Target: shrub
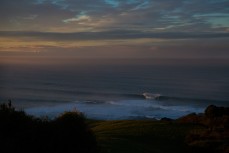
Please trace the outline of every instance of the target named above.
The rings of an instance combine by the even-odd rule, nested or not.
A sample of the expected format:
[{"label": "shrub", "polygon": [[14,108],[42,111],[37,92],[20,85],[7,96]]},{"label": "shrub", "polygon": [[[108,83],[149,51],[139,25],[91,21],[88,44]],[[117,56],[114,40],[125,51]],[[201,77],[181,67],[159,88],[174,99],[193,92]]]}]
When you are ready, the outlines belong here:
[{"label": "shrub", "polygon": [[93,153],[97,152],[97,145],[96,140],[94,135],[86,123],[84,115],[80,113],[76,112],[67,112],[63,114],[59,117],[53,120],[51,120],[35,118],[26,114],[24,111],[17,111],[11,106],[5,104],[1,104],[0,107],[0,153],[15,153],[19,152],[28,153],[32,152],[35,153],[53,153],[51,152],[60,153]]},{"label": "shrub", "polygon": [[205,125],[205,129],[203,129],[197,132],[192,132],[187,135],[186,140],[187,144],[193,149],[195,149],[195,152],[199,151],[199,152],[220,153],[224,153],[228,152],[229,148],[228,145],[229,135],[228,130],[229,132],[229,108],[223,107],[219,107],[212,105],[211,105],[206,108],[203,120],[198,123],[203,123],[201,124]]}]

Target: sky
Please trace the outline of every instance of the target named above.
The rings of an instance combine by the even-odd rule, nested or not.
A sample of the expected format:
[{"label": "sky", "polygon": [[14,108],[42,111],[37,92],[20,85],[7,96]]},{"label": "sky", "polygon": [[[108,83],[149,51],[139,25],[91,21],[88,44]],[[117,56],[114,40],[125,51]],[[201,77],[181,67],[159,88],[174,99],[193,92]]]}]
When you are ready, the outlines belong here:
[{"label": "sky", "polygon": [[139,58],[145,59],[162,58],[176,58],[180,59],[193,58],[206,58],[210,59],[215,58],[220,58],[229,59],[229,0],[0,0],[0,58],[2,61],[8,59],[14,60],[27,58],[68,57],[72,57],[81,59],[88,58],[128,58],[132,59]]}]

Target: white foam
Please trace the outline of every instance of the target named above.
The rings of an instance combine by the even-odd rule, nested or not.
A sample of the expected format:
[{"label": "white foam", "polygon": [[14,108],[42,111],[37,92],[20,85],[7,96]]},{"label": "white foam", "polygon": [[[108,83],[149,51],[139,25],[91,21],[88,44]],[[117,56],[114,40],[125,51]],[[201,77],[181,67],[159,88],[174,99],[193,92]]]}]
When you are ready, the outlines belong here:
[{"label": "white foam", "polygon": [[175,105],[171,106],[165,105],[155,100],[121,100],[119,101],[110,101],[102,103],[98,103],[93,105],[83,102],[78,102],[78,101],[70,103],[53,106],[32,108],[29,108],[25,110],[27,113],[36,116],[48,116],[51,118],[55,117],[66,111],[70,111],[77,110],[84,113],[88,118],[96,119],[109,120],[125,119],[140,118],[161,118],[166,117],[174,119],[193,112],[199,113],[204,111],[204,107],[190,106],[186,105],[180,106],[182,105]]},{"label": "white foam", "polygon": [[145,98],[146,99],[159,99],[161,96],[161,94],[147,93],[143,93],[143,95]]}]

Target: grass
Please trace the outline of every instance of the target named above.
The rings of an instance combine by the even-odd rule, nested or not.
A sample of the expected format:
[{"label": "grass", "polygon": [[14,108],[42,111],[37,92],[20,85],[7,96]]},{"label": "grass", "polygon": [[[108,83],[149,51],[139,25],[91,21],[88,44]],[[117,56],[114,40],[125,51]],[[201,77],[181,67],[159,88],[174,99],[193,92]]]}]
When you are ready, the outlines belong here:
[{"label": "grass", "polygon": [[153,121],[145,120],[123,120],[121,121],[94,121],[89,123],[97,138],[97,141],[101,149],[101,153],[174,153],[182,153],[186,152],[186,153],[190,152],[189,148],[185,143],[185,138],[188,132],[189,132],[195,128],[199,128],[195,125],[191,124],[186,124],[174,122]]},{"label": "grass", "polygon": [[53,152],[58,153],[70,153],[74,152],[81,153],[161,153],[200,153],[204,152],[215,153],[224,153],[229,152],[228,141],[229,135],[228,131],[229,115],[229,108],[219,108],[211,105],[207,109],[207,115],[196,115],[194,114],[188,115],[180,119],[172,121],[132,120],[106,121],[90,120],[85,118],[83,114],[79,112],[66,112],[53,120],[36,118],[28,115],[23,111],[17,111],[10,104],[0,104],[0,152],[3,153],[22,152],[26,153],[31,151],[37,153]]}]

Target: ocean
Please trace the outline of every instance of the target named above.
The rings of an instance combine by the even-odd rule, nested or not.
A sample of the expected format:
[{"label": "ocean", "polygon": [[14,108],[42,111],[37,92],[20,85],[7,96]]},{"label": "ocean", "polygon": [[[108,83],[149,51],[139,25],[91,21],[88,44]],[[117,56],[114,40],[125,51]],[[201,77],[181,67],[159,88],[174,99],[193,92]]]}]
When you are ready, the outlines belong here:
[{"label": "ocean", "polygon": [[7,102],[10,98],[14,106],[18,109],[23,109],[29,114],[37,116],[48,116],[51,118],[55,117],[66,111],[72,111],[77,110],[84,113],[89,118],[107,120],[132,119],[159,119],[165,117],[174,119],[193,112],[198,113],[202,113],[207,106],[211,104],[219,106],[229,106],[229,63],[225,60],[205,60],[201,59],[197,60],[170,60],[150,59],[146,60],[142,59],[135,60],[121,59],[96,59],[98,60],[88,59],[83,60],[76,59],[67,61],[59,61],[47,63],[9,63],[1,63],[0,67],[1,71],[0,76],[0,102]]}]

